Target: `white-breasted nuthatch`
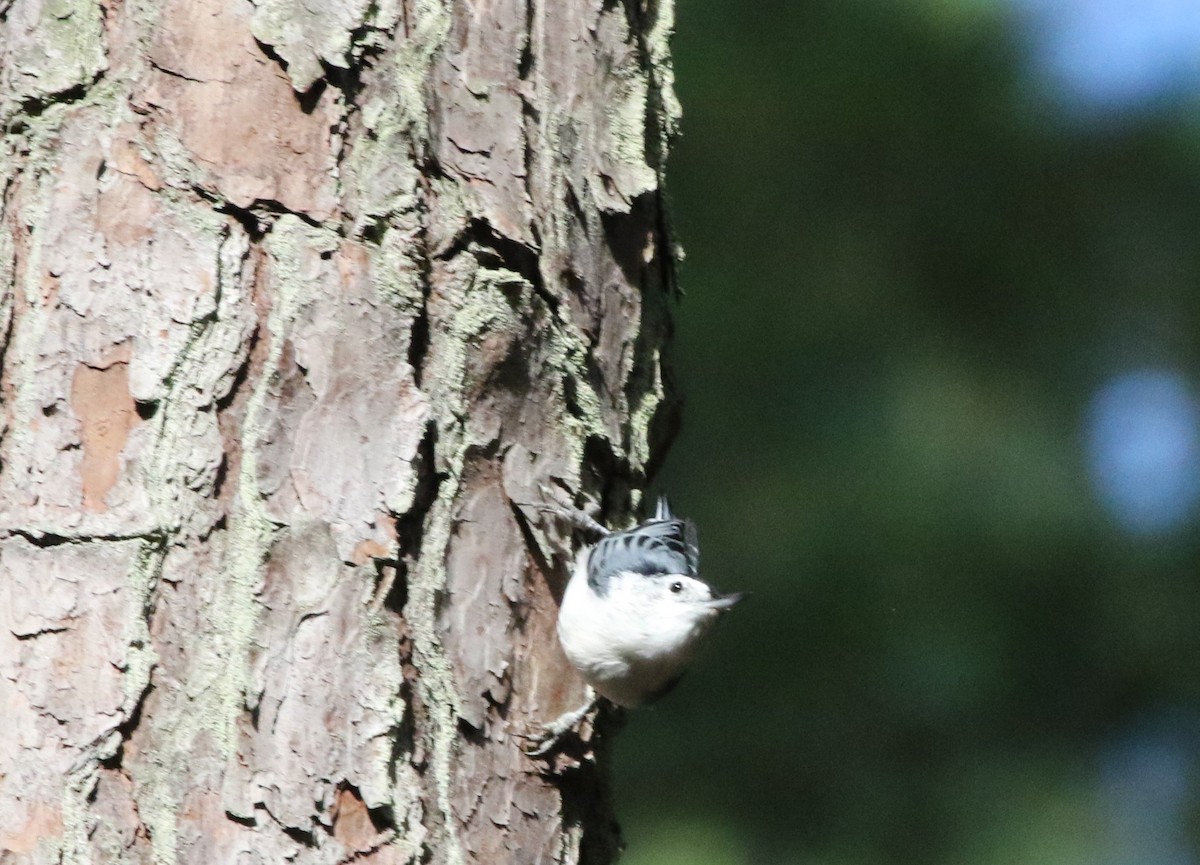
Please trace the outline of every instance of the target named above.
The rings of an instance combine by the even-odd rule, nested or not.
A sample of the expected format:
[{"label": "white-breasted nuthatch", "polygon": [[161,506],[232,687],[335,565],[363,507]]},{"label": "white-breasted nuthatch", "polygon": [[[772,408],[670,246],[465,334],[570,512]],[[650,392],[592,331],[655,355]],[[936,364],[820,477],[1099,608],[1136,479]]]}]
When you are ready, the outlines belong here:
[{"label": "white-breasted nuthatch", "polygon": [[[715,620],[744,597],[743,593],[722,594],[699,577],[699,548],[694,523],[676,518],[662,496],[653,517],[628,530],[610,532],[586,514],[550,508],[601,540],[580,550],[561,602],[556,629],[566,657],[595,692],[620,706],[635,707],[664,695],[679,681]],[[580,709],[567,713],[546,728],[548,737],[556,737],[577,723],[592,706],[591,700]]]}]

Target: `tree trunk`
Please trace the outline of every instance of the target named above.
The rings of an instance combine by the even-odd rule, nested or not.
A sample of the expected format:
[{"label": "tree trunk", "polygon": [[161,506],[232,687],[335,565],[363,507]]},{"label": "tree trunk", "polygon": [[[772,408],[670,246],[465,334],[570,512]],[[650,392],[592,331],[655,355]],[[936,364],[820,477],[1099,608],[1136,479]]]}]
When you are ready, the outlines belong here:
[{"label": "tree trunk", "polygon": [[662,164],[677,118],[667,46],[670,0],[256,0],[0,0],[0,110],[5,126],[0,274],[0,722],[0,862],[610,862],[619,844],[603,779],[603,733],[546,763],[525,756],[522,736],[581,700],[582,684],[563,659],[552,629],[568,549],[533,507],[548,486],[621,520],[636,504],[674,422],[660,363],[673,266],[661,195]]}]

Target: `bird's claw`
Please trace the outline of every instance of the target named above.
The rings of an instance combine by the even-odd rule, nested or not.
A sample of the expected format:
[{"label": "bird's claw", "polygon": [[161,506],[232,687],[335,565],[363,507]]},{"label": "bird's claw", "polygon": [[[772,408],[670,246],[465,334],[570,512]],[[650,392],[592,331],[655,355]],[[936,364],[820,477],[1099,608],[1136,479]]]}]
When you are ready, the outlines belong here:
[{"label": "bird's claw", "polygon": [[564,504],[559,496],[543,483],[538,488],[546,501],[532,505],[538,510],[553,514],[573,528],[596,538],[603,537],[610,534],[610,530],[597,521],[592,515],[569,504]]},{"label": "bird's claw", "polygon": [[528,756],[538,758],[547,756],[561,745],[565,736],[569,733],[579,734],[579,727],[589,714],[598,708],[598,697],[589,690],[589,699],[580,707],[564,713],[548,724],[544,725],[540,734],[533,736],[524,736],[530,743],[524,750]]}]

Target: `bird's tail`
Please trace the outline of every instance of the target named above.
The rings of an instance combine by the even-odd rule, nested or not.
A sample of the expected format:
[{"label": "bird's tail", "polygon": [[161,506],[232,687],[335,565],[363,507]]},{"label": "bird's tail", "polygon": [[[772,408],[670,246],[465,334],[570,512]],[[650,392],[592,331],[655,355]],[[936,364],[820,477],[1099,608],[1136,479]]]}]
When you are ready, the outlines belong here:
[{"label": "bird's tail", "polygon": [[654,520],[662,521],[676,519],[672,511],[671,511],[669,503],[665,495],[660,495],[657,502]]}]

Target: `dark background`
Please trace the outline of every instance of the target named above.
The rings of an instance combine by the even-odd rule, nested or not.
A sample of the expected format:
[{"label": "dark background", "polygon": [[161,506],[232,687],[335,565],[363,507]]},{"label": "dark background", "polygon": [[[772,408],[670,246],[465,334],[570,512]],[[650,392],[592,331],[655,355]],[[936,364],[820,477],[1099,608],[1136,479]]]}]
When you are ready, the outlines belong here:
[{"label": "dark background", "polygon": [[879,0],[680,0],[675,51],[685,127],[668,169],[675,224],[686,253],[674,362],[687,401],[683,431],[660,478],[676,509],[699,522],[705,576],[720,586],[755,594],[723,623],[685,683],[658,706],[633,713],[617,744],[616,789],[631,865],[729,865],[733,863],[1183,865],[1200,861],[1200,545],[1196,524],[1200,471],[1200,356],[1200,4],[1098,0]]}]

